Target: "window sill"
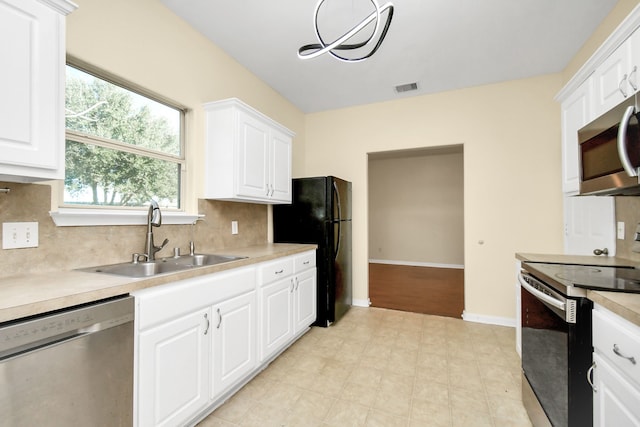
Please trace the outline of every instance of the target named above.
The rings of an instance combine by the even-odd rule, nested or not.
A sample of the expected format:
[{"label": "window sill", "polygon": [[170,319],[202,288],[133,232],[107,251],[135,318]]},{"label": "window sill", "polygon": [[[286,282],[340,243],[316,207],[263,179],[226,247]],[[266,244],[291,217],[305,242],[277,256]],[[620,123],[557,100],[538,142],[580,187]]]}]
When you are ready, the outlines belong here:
[{"label": "window sill", "polygon": [[[92,209],[69,209],[61,208],[57,211],[53,211],[49,212],[55,224],[60,227],[69,226],[102,226],[125,225],[147,225],[147,212],[137,211],[102,210]],[[162,225],[185,225],[192,224],[204,215],[187,214],[182,212],[162,212]]]}]

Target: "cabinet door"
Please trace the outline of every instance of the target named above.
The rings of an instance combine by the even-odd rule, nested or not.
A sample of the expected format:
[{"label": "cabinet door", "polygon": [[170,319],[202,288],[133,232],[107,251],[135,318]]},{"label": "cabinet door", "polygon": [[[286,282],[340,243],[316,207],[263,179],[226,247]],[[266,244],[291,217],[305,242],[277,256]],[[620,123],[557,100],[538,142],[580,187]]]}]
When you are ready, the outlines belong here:
[{"label": "cabinet door", "polygon": [[629,38],[631,60],[629,73],[628,80],[628,87],[631,93],[639,92],[638,91],[640,88],[640,30],[636,30]]},{"label": "cabinet door", "polygon": [[575,194],[579,193],[580,175],[578,134],[578,130],[587,124],[592,118],[592,107],[593,79],[589,78],[573,93],[564,101],[561,107],[562,141],[562,185],[564,193]]},{"label": "cabinet door", "polygon": [[208,385],[210,352],[211,316],[210,308],[206,308],[192,313],[139,334],[138,377],[138,426],[166,426],[181,425],[190,418],[208,403]]},{"label": "cabinet door", "polygon": [[237,181],[238,185],[237,192],[239,196],[258,198],[264,199],[268,198],[270,190],[268,186],[269,180],[269,128],[263,123],[250,115],[240,111],[238,115],[239,136],[238,145],[238,156]]},{"label": "cabinet door", "polygon": [[295,291],[294,296],[295,300],[294,305],[295,333],[307,328],[316,320],[316,300],[317,296],[316,289],[316,269],[314,268],[299,274],[295,277]]},{"label": "cabinet door", "polygon": [[564,250],[566,254],[577,255],[593,255],[593,250],[607,248],[610,256],[615,255],[616,248],[615,223],[615,199],[611,197],[589,196],[572,197],[564,195],[564,233]]},{"label": "cabinet door", "polygon": [[640,391],[633,386],[608,363],[598,353],[594,353],[594,361],[596,364],[594,371],[594,382],[595,388],[594,395],[594,427],[606,427],[610,426],[623,427],[640,426]]},{"label": "cabinet door", "polygon": [[601,64],[594,72],[595,102],[595,116],[597,117],[606,112],[634,93],[628,83],[629,75],[631,72],[631,41],[628,39]]},{"label": "cabinet door", "polygon": [[214,321],[213,329],[214,333],[213,348],[213,372],[211,398],[215,398],[242,379],[256,367],[256,293],[254,291],[225,301],[214,306],[213,311]]},{"label": "cabinet door", "polygon": [[271,172],[270,187],[271,185],[270,198],[275,201],[290,202],[292,199],[291,148],[292,141],[290,137],[274,129],[271,134],[271,159],[270,166]]},{"label": "cabinet door", "polygon": [[[0,39],[5,40],[0,45],[0,55],[3,59],[3,65],[0,69],[0,142],[0,178],[23,181],[43,179],[59,179],[64,177],[64,92],[64,16],[43,2],[30,0],[0,0]],[[6,177],[12,174],[15,178]]]},{"label": "cabinet door", "polygon": [[260,290],[261,312],[261,345],[261,361],[265,360],[281,349],[292,338],[294,333],[293,326],[293,302],[294,282],[292,276],[264,286]]}]

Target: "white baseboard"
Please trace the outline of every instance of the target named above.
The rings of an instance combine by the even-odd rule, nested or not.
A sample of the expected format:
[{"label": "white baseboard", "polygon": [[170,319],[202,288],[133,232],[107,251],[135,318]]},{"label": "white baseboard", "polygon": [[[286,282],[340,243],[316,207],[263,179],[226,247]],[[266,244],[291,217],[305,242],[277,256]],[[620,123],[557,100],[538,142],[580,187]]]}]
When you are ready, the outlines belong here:
[{"label": "white baseboard", "polygon": [[464,310],[462,316],[463,320],[472,322],[488,324],[503,326],[512,327],[516,327],[516,319],[493,316],[489,316],[477,314],[469,313]]},{"label": "white baseboard", "polygon": [[464,269],[464,265],[456,264],[431,263],[425,262],[403,261],[392,260],[368,259],[369,263],[384,264],[394,265],[413,266],[423,267],[442,268],[460,269]]},{"label": "white baseboard", "polygon": [[363,307],[367,308],[370,307],[370,300],[368,299],[352,299],[352,305],[355,306],[359,307]]}]

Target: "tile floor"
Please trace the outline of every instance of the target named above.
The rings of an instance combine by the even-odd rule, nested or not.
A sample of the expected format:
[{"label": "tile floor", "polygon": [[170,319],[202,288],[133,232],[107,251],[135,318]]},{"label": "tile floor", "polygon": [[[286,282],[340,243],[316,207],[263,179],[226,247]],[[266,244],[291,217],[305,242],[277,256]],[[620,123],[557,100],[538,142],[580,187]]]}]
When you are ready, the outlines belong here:
[{"label": "tile floor", "polygon": [[198,427],[269,426],[320,426],[324,427],[367,426],[393,427],[442,426],[452,427],[465,426],[531,426],[521,401],[520,384],[520,361],[515,349],[515,329],[467,322],[457,319],[373,308],[353,307],[343,319],[330,328],[313,328],[226,403],[200,423]]}]

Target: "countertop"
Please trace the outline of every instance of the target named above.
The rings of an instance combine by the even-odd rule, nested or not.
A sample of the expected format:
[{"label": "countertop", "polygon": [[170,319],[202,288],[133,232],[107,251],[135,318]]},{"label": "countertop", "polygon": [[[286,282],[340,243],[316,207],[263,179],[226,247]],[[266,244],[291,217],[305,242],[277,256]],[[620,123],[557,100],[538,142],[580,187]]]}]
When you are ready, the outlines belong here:
[{"label": "countertop", "polygon": [[220,251],[221,254],[247,257],[242,259],[212,266],[205,266],[185,271],[145,278],[131,278],[112,275],[72,270],[41,274],[27,274],[0,278],[0,322],[8,321],[90,302],[176,281],[236,268],[316,249],[316,245],[308,244],[283,244],[277,243]]},{"label": "countertop", "polygon": [[[587,290],[587,297],[593,302],[601,305],[625,319],[639,326],[640,326],[640,294],[616,292],[597,291]],[[624,258],[601,256],[587,256],[565,255],[541,254],[517,253],[515,258],[521,261],[572,264],[602,266],[640,267],[639,263]]]}]

